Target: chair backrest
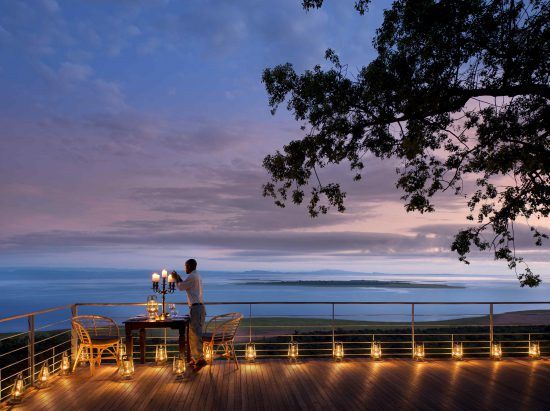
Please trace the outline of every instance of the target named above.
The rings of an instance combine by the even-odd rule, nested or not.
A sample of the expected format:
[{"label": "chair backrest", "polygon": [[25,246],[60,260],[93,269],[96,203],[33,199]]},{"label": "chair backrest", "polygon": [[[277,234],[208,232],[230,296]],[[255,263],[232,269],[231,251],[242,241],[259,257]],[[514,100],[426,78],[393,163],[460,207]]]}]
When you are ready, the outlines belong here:
[{"label": "chair backrest", "polygon": [[240,323],[243,316],[241,313],[230,313],[216,316],[212,317],[208,323],[206,327],[207,331],[210,326],[213,327],[212,336],[213,341],[215,340],[218,342],[225,342],[232,341],[234,338]]},{"label": "chair backrest", "polygon": [[80,339],[83,344],[91,344],[91,337],[108,336],[119,336],[119,329],[114,320],[108,317],[96,315],[84,315],[73,317],[72,321],[73,327],[76,331]]}]

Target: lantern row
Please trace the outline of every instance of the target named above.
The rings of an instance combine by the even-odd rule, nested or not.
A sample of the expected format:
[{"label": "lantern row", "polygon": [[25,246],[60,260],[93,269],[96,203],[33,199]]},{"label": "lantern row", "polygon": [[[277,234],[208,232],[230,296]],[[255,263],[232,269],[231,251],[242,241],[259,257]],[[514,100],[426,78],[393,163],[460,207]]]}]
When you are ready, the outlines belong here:
[{"label": "lantern row", "polygon": [[[118,373],[121,379],[127,380],[132,378],[135,372],[132,358],[126,354],[124,345],[120,343],[118,355],[119,368]],[[25,389],[23,373],[17,375],[12,388],[10,403],[17,404],[21,402]],[[51,373],[47,359],[43,363],[35,383],[36,388],[40,389],[48,386]],[[180,356],[174,356],[172,364],[172,371],[177,379],[182,379],[186,371],[185,359]],[[166,345],[157,345],[155,352],[155,364],[160,366],[166,364],[168,359]],[[288,346],[287,356],[291,362],[297,362],[299,358],[299,344],[292,340]],[[334,342],[332,355],[335,361],[341,361],[344,357],[344,342]],[[381,342],[375,341],[371,343],[370,356],[373,360],[380,360],[382,356],[382,347]],[[462,342],[453,342],[451,355],[454,360],[462,360],[464,352]],[[251,342],[246,344],[244,357],[248,361],[253,363],[256,359],[256,346]],[[414,343],[413,358],[419,361],[425,360],[425,348],[423,343]],[[490,357],[495,360],[502,360],[502,348],[501,343],[491,343]],[[533,359],[541,359],[539,342],[530,341],[528,355]],[[66,351],[62,355],[60,375],[69,375],[71,363]],[[205,343],[203,352],[206,360],[210,362],[213,355],[212,347]],[[86,360],[86,354],[85,350],[81,355],[80,361]]]},{"label": "lantern row", "polygon": [[[452,345],[451,355],[454,360],[462,360],[464,355],[463,344],[460,342],[454,342]],[[289,343],[287,355],[291,362],[295,362],[299,357],[299,347],[297,342],[292,341]],[[332,351],[332,356],[335,361],[341,361],[344,357],[344,346],[343,342],[335,342]],[[382,346],[380,342],[375,341],[371,343],[370,357],[375,360],[380,360],[382,357]],[[253,362],[256,360],[256,348],[253,342],[246,344],[244,356],[246,361]],[[413,358],[417,360],[423,360],[426,356],[424,343],[415,343],[413,349]],[[492,343],[490,350],[490,358],[497,360],[502,359],[502,348],[501,343]],[[539,342],[530,342],[528,354],[531,359],[540,359],[540,346]],[[204,353],[210,357],[211,354]]]}]

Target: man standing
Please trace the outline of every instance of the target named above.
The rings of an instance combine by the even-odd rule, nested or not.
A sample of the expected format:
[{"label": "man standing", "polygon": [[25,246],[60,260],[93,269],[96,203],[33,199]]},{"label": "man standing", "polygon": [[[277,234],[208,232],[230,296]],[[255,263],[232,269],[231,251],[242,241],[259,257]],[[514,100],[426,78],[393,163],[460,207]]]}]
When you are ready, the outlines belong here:
[{"label": "man standing", "polygon": [[195,259],[190,259],[185,262],[185,270],[187,277],[183,279],[174,271],[171,275],[175,275],[177,288],[181,291],[186,291],[190,313],[189,336],[189,342],[192,360],[190,364],[194,372],[197,372],[208,364],[203,356],[202,347],[202,335],[206,314],[203,302],[203,294],[202,281],[198,272],[196,271],[197,263]]}]

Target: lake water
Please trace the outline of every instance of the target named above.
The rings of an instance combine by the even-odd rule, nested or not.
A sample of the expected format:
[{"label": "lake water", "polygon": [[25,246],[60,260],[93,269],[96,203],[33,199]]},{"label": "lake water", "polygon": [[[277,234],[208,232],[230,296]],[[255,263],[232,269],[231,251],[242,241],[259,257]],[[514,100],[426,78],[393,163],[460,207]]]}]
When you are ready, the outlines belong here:
[{"label": "lake water", "polygon": [[[343,302],[416,302],[436,301],[441,302],[488,301],[501,302],[550,301],[550,287],[545,283],[537,289],[520,288],[510,272],[500,276],[483,275],[475,276],[451,275],[412,275],[364,274],[343,272],[283,273],[259,272],[223,272],[201,271],[206,302],[276,302],[280,301]],[[0,318],[73,303],[112,302],[145,302],[147,295],[151,294],[151,270],[121,269],[101,269],[1,268],[0,273],[0,285],[2,292],[0,300]],[[398,280],[428,282],[435,281],[465,287],[457,289],[433,288],[413,288],[325,287],[242,284],[247,281],[268,280],[347,280],[352,279]],[[335,317],[361,320],[406,321],[410,319],[411,305],[335,305]],[[416,321],[448,319],[469,316],[486,315],[489,309],[487,305],[420,305],[415,308]],[[331,317],[333,307],[329,304],[291,305],[252,305],[252,316],[294,316]],[[120,321],[131,316],[144,313],[144,307],[82,307],[78,313],[95,313],[109,315]],[[207,306],[208,315],[234,311],[249,314],[250,306],[242,304],[224,306]],[[507,305],[495,305],[495,313],[531,309],[550,309],[550,304],[522,305]],[[70,311],[57,312],[38,316],[36,320],[38,326],[68,318]],[[26,319],[0,324],[0,331],[26,328]],[[186,303],[185,293],[177,292],[167,297],[167,301]],[[177,309],[186,313],[186,307],[182,305]]]}]

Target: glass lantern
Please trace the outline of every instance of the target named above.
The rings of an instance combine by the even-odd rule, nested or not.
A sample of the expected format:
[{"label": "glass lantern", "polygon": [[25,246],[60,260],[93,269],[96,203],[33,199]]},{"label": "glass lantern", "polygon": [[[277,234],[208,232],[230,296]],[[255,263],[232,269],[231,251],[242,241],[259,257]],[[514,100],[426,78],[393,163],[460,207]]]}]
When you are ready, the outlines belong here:
[{"label": "glass lantern", "polygon": [[70,372],[70,367],[71,363],[70,362],[70,358],[67,353],[67,351],[65,351],[62,356],[61,365],[60,370],[61,368],[61,375],[68,375]]},{"label": "glass lantern", "polygon": [[495,360],[501,360],[502,356],[502,347],[500,343],[492,343],[491,346],[491,358]]},{"label": "glass lantern", "polygon": [[463,344],[460,342],[455,342],[454,344],[453,342],[452,353],[452,358],[459,361],[462,360],[463,356]]},{"label": "glass lantern", "polygon": [[80,357],[77,359],[79,367],[80,366],[85,365],[86,362],[89,362],[90,358],[89,354],[88,349],[87,347],[83,347],[81,351]]},{"label": "glass lantern", "polygon": [[186,371],[186,365],[184,359],[180,356],[174,356],[173,361],[172,369],[173,373],[176,377],[176,379],[181,379]]},{"label": "glass lantern", "polygon": [[296,342],[290,342],[288,350],[288,356],[290,361],[292,361],[296,362],[298,359],[299,354],[298,343]]},{"label": "glass lantern", "polygon": [[424,344],[422,343],[416,343],[414,347],[413,357],[418,361],[423,361],[425,357],[425,351]]},{"label": "glass lantern", "polygon": [[149,320],[154,320],[157,318],[158,314],[158,303],[157,296],[155,295],[149,295],[147,298],[147,302],[146,309],[148,314]]},{"label": "glass lantern", "polygon": [[12,388],[10,402],[12,404],[18,404],[21,402],[25,389],[24,379],[22,373],[19,373],[16,378],[16,379]]},{"label": "glass lantern", "polygon": [[127,355],[123,355],[120,364],[118,372],[121,378],[125,380],[128,380],[132,378],[134,374],[134,368],[133,359]]},{"label": "glass lantern", "polygon": [[250,362],[254,362],[256,358],[256,351],[255,344],[251,342],[247,344],[246,343],[245,352],[245,359]]},{"label": "glass lantern", "polygon": [[540,359],[540,346],[539,342],[530,341],[529,344],[529,357],[532,359]]},{"label": "glass lantern", "polygon": [[381,343],[379,342],[373,342],[371,346],[371,358],[374,360],[380,360],[382,356],[382,354]]},{"label": "glass lantern", "polygon": [[44,362],[38,376],[36,383],[36,387],[39,388],[46,388],[48,385],[50,375],[49,364],[48,366],[48,361],[44,361]]},{"label": "glass lantern", "polygon": [[156,347],[155,360],[155,364],[158,365],[163,365],[166,363],[167,359],[167,353],[166,346],[164,345],[157,345]]},{"label": "glass lantern", "polygon": [[123,356],[127,354],[126,350],[126,346],[121,339],[119,342],[117,356],[120,361],[122,360]]},{"label": "glass lantern", "polygon": [[206,343],[204,344],[203,345],[203,354],[204,358],[207,362],[211,362],[213,358],[213,348],[211,343]]},{"label": "glass lantern", "polygon": [[343,343],[341,342],[336,342],[334,345],[333,356],[335,361],[342,361],[344,356],[344,350]]}]

